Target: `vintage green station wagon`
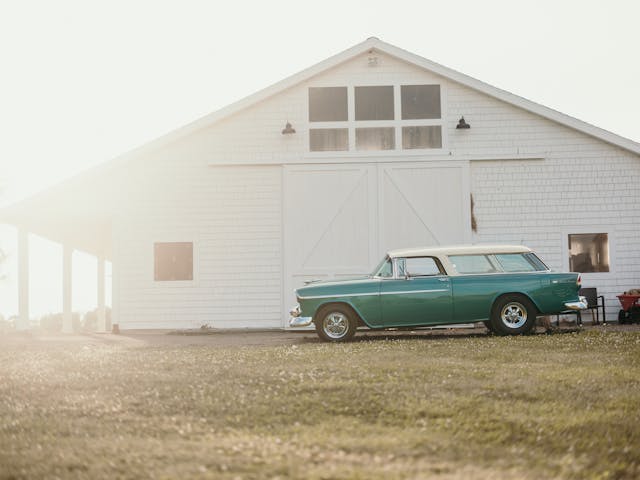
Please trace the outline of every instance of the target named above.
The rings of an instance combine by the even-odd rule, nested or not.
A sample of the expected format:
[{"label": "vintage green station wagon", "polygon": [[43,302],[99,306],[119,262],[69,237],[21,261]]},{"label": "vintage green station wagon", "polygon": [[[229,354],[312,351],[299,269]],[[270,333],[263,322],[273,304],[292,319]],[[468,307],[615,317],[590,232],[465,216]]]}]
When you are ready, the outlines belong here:
[{"label": "vintage green station wagon", "polygon": [[389,252],[371,275],[348,280],[311,282],[295,291],[299,303],[291,310],[290,327],[306,327],[313,323],[320,338],[326,341],[345,341],[353,337],[358,327],[368,327],[372,329],[399,328],[410,328],[482,321],[494,334],[513,335],[528,333],[535,325],[536,316],[586,308],[586,299],[578,295],[581,279],[577,273],[553,273],[528,247],[507,245],[491,246],[466,246],[408,249]]}]

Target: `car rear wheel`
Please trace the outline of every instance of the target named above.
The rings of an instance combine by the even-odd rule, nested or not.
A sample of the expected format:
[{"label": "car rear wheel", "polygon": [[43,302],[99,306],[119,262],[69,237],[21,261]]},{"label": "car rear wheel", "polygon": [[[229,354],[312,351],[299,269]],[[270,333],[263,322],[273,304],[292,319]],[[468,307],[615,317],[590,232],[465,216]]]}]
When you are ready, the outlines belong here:
[{"label": "car rear wheel", "polygon": [[503,335],[516,335],[528,333],[535,325],[537,312],[532,303],[525,297],[521,295],[514,294],[501,297],[495,302],[492,310],[491,323],[494,332]]},{"label": "car rear wheel", "polygon": [[317,334],[323,340],[329,342],[342,342],[350,340],[355,334],[357,326],[357,318],[355,313],[349,308],[343,305],[329,305],[318,312],[314,321]]}]

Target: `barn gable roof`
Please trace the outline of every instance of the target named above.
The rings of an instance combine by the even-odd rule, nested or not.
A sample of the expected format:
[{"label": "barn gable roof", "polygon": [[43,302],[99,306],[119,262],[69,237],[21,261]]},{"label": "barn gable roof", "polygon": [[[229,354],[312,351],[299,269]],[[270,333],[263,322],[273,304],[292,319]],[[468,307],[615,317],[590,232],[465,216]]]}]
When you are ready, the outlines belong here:
[{"label": "barn gable roof", "polygon": [[618,135],[496,87],[385,42],[375,37],[371,38],[268,87],[182,127],[142,147],[144,149],[158,147],[210,126],[261,101],[265,100],[368,51],[373,50],[386,54],[417,66],[492,97],[513,105],[621,148],[640,155],[640,143]]},{"label": "barn gable roof", "polygon": [[[640,156],[640,144],[557,111],[495,87],[474,78],[372,37],[348,49],[255,93],[111,160],[100,164],[19,202],[0,209],[0,221],[16,224],[44,225],[40,217],[43,206],[52,209],[51,199],[55,199],[61,210],[71,210],[80,218],[94,217],[97,208],[103,218],[99,225],[108,224],[109,206],[104,202],[77,206],[74,199],[80,198],[80,192],[95,192],[97,187],[102,191],[109,188],[104,182],[104,174],[145,154],[154,151],[196,132],[209,127],[226,118],[258,103],[272,97],[371,50],[388,55],[510,104]],[[87,251],[107,248],[100,245],[102,233],[98,233],[84,243]],[[56,235],[52,234],[53,226],[49,225],[33,231],[57,240],[63,236],[63,231]],[[72,225],[78,223],[77,219],[70,219],[68,230],[73,230]],[[27,221],[27,215],[36,215],[31,221]],[[87,193],[86,197],[97,197]],[[95,227],[96,232],[102,231]]]}]

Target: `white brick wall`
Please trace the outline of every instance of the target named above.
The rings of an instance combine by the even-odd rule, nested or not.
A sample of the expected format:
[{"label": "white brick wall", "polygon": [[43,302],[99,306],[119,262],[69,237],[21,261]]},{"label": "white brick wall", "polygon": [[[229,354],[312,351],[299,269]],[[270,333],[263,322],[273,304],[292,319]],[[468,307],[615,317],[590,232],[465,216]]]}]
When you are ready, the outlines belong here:
[{"label": "white brick wall", "polygon": [[[318,76],[133,162],[122,182],[122,212],[114,224],[114,257],[120,320],[122,327],[198,327],[206,323],[215,327],[282,326],[282,163],[308,163],[307,88],[311,85],[340,85],[436,83],[442,84],[445,146],[448,150],[438,155],[424,154],[424,160],[468,162],[478,228],[474,241],[523,243],[535,248],[554,269],[567,269],[566,234],[594,231],[609,233],[612,251],[612,273],[584,275],[584,286],[598,286],[613,317],[618,309],[616,294],[640,284],[638,185],[640,157],[382,54],[377,68],[368,67],[365,54]],[[188,285],[153,282],[153,241],[193,241],[195,245],[196,279]],[[370,161],[420,161],[422,157],[400,151],[387,158],[373,155]],[[469,161],[465,157],[503,158],[529,156],[540,160]],[[288,120],[298,132],[287,137],[279,133]],[[461,115],[472,125],[470,130],[454,129]],[[347,155],[333,157],[330,161],[368,161]]]}]

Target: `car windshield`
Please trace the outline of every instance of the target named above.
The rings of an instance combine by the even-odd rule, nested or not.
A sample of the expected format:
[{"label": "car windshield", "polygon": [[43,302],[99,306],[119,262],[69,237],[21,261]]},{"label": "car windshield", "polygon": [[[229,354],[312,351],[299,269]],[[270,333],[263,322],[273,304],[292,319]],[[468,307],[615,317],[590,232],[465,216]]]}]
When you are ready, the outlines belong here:
[{"label": "car windshield", "polygon": [[384,278],[388,278],[393,276],[393,269],[391,260],[388,256],[382,259],[382,260],[374,270],[372,276],[382,277]]}]

